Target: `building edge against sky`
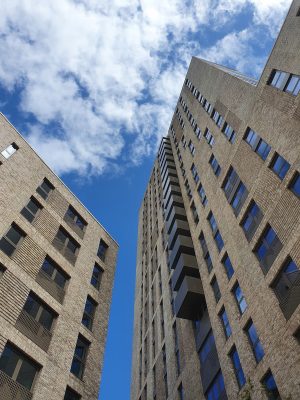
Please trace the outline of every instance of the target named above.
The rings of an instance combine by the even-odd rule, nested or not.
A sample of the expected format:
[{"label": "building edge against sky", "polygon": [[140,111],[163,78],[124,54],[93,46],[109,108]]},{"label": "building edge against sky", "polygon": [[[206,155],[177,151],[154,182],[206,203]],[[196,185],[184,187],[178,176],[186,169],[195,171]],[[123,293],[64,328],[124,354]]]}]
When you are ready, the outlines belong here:
[{"label": "building edge against sky", "polygon": [[168,133],[162,141],[139,213],[131,394],[131,400],[162,399],[177,400],[250,398],[254,400],[266,399],[299,400],[300,393],[300,174],[300,0],[294,0],[259,81],[255,81],[225,67],[194,58],[191,62]]},{"label": "building edge against sky", "polygon": [[111,236],[38,156],[1,113],[0,118],[0,168],[1,172],[0,231],[0,398],[7,400],[39,400],[44,399],[63,400],[97,400],[105,344],[118,246]]}]

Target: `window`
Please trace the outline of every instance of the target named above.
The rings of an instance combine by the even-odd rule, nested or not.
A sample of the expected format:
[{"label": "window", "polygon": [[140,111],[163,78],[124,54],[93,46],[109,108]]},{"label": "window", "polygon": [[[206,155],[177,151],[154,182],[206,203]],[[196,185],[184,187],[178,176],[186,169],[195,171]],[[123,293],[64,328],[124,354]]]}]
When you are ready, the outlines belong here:
[{"label": "window", "polygon": [[193,217],[194,222],[197,224],[199,222],[199,218],[196,206],[195,205],[193,201],[190,207]]},{"label": "window", "polygon": [[54,186],[45,178],[41,184],[36,190],[39,195],[44,199],[46,200],[49,196],[52,191],[54,190]]},{"label": "window", "polygon": [[23,309],[25,311],[35,320],[46,329],[51,332],[53,325],[54,321],[57,316],[51,309],[34,294],[31,292],[28,297],[24,306]]},{"label": "window", "polygon": [[247,304],[243,293],[238,283],[237,282],[233,289],[233,293],[237,303],[240,312],[242,315],[245,311],[247,307]]},{"label": "window", "polygon": [[212,231],[213,237],[217,246],[219,252],[221,251],[224,246],[224,242],[221,235],[214,217],[211,211],[208,216],[208,221],[210,225]]},{"label": "window", "polygon": [[77,254],[77,250],[78,251],[80,246],[79,245],[62,227],[60,227],[57,233],[56,238],[62,245],[63,243],[63,248],[69,251],[74,254]]},{"label": "window", "polygon": [[204,342],[201,347],[199,351],[199,356],[201,364],[202,365],[206,360],[208,356],[212,350],[215,346],[214,336],[213,335],[212,330],[210,330],[210,331]]},{"label": "window", "polygon": [[0,248],[6,255],[11,256],[20,244],[24,237],[26,236],[24,232],[20,230],[20,229],[17,225],[13,224],[12,224],[10,228],[6,234],[1,238],[0,243]]},{"label": "window", "polygon": [[255,152],[263,159],[261,160],[266,160],[271,150],[271,147],[254,131],[250,128],[247,128],[246,133],[244,139],[250,146],[254,152]]},{"label": "window", "polygon": [[9,145],[6,149],[1,152],[2,156],[7,159],[11,157],[19,148],[15,143],[11,143],[13,144]]},{"label": "window", "polygon": [[268,400],[281,400],[281,399],[276,383],[272,374],[270,370],[269,370],[265,376],[262,381],[262,383],[265,389],[266,394],[268,398]]},{"label": "window", "polygon": [[198,174],[197,170],[194,164],[192,164],[191,171],[195,182],[198,183],[200,178]]},{"label": "window", "polygon": [[0,265],[0,279],[2,277],[5,272],[6,268],[1,264]]},{"label": "window", "polygon": [[47,274],[48,278],[55,282],[60,288],[64,289],[69,278],[58,266],[54,261],[47,256],[44,261],[42,265],[41,270],[46,274]]},{"label": "window", "polygon": [[74,224],[78,226],[83,232],[87,224],[86,222],[77,212],[72,206],[69,206],[68,211],[67,209],[66,216],[67,218],[72,220]]},{"label": "window", "polygon": [[206,139],[206,140],[210,147],[212,147],[215,142],[215,140],[213,136],[209,130],[208,129],[207,127],[204,134],[204,136]]},{"label": "window", "polygon": [[299,94],[300,90],[300,76],[292,74],[291,74],[288,81],[286,86],[284,89],[284,91],[293,95],[296,96]]},{"label": "window", "polygon": [[224,191],[226,197],[233,210],[236,217],[239,213],[247,197],[248,193],[247,189],[243,183],[234,169],[230,167],[223,183],[222,187]]},{"label": "window", "polygon": [[234,270],[230,259],[227,253],[226,253],[222,260],[222,264],[223,264],[226,274],[229,280],[231,278],[234,272]]},{"label": "window", "polygon": [[221,169],[221,168],[217,160],[213,154],[212,155],[210,158],[209,163],[211,166],[215,175],[218,177],[220,175]]},{"label": "window", "polygon": [[275,156],[274,156],[272,161],[270,167],[277,176],[282,180],[283,180],[287,173],[290,167],[290,164],[282,157],[279,154],[275,153]]},{"label": "window", "polygon": [[263,215],[260,209],[255,202],[255,201],[252,200],[249,207],[246,212],[242,220],[241,225],[244,231],[246,237],[248,241],[250,241],[254,235],[263,217]]},{"label": "window", "polygon": [[296,16],[300,16],[300,7],[297,12]]},{"label": "window", "polygon": [[82,324],[90,330],[92,330],[93,322],[96,308],[97,304],[96,303],[92,298],[88,296],[86,302],[82,320]]},{"label": "window", "polygon": [[230,337],[232,332],[231,329],[225,308],[223,308],[220,313],[219,315],[224,331],[226,338],[228,338]]},{"label": "window", "polygon": [[245,186],[242,182],[240,182],[235,193],[232,198],[231,203],[230,203],[232,207],[235,212],[235,214],[237,214],[241,208],[241,206],[244,202],[245,198],[246,195],[247,197],[247,190]]},{"label": "window", "polygon": [[178,388],[178,392],[179,400],[184,400],[184,391],[182,383],[181,383]]},{"label": "window", "polygon": [[200,195],[201,202],[203,205],[204,207],[207,203],[207,199],[205,191],[202,184],[200,183],[197,192],[198,190],[199,197]]},{"label": "window", "polygon": [[226,122],[225,123],[223,127],[222,131],[229,141],[229,142],[233,144],[235,142],[236,134],[233,128]]},{"label": "window", "polygon": [[219,287],[216,277],[214,277],[211,282],[211,286],[213,291],[216,302],[218,303],[221,297],[221,293]]},{"label": "window", "polygon": [[271,75],[271,79],[269,83],[272,86],[277,88],[281,90],[283,90],[284,86],[285,86],[288,79],[289,74],[285,72],[281,71],[273,70]]},{"label": "window", "polygon": [[78,337],[72,363],[71,366],[71,372],[80,379],[82,379],[83,378],[86,360],[89,346],[89,342],[80,335]]},{"label": "window", "polygon": [[260,341],[255,327],[252,321],[253,320],[250,320],[245,329],[246,332],[253,351],[257,363],[261,361],[261,360],[264,356],[264,351]]},{"label": "window", "polygon": [[11,344],[7,343],[1,355],[0,362],[0,370],[24,387],[30,390],[32,389],[36,376],[40,368],[39,366],[22,352],[18,350],[14,347]]},{"label": "window", "polygon": [[64,398],[64,400],[80,400],[81,398],[81,396],[76,392],[72,389],[68,387],[67,387]]},{"label": "window", "polygon": [[201,138],[201,134],[202,134],[200,129],[197,125],[194,130],[195,134],[199,140]]},{"label": "window", "polygon": [[257,148],[256,147],[255,152],[263,159],[261,160],[266,160],[267,157],[270,152],[271,148],[263,139],[260,139],[258,143]]},{"label": "window", "polygon": [[256,256],[260,263],[262,269],[265,274],[267,273],[280,251],[282,247],[282,244],[276,234],[274,230],[268,225],[258,243],[254,251]]},{"label": "window", "polygon": [[106,254],[108,249],[108,245],[101,239],[99,245],[98,252],[97,250],[97,255],[104,263],[106,256]]},{"label": "window", "polygon": [[98,290],[100,289],[101,279],[102,279],[103,269],[99,266],[96,263],[94,266],[92,275],[91,280],[91,284]]},{"label": "window", "polygon": [[35,198],[31,197],[31,198],[26,206],[21,210],[21,214],[30,222],[33,222],[38,213],[42,208],[42,207],[37,201]]},{"label": "window", "polygon": [[212,261],[210,255],[210,254],[207,250],[206,256],[205,254],[204,259],[205,261],[207,266],[208,272],[209,274],[212,271],[213,267]]},{"label": "window", "polygon": [[225,391],[225,388],[223,376],[221,371],[219,371],[217,375],[214,379],[212,383],[205,394],[205,396],[206,400],[219,400],[222,398]]},{"label": "window", "polygon": [[212,232],[214,232],[217,228],[217,224],[213,214],[212,213],[211,211],[208,216],[208,221],[210,225]]},{"label": "window", "polygon": [[290,186],[290,190],[298,197],[300,198],[300,175],[297,171],[292,181]]},{"label": "window", "polygon": [[238,353],[235,347],[236,346],[234,346],[230,353],[230,358],[231,358],[235,373],[238,383],[240,389],[242,387],[245,385],[246,381],[242,367],[240,361]]},{"label": "window", "polygon": [[195,148],[191,140],[190,139],[188,146],[192,155],[193,157],[195,153]]},{"label": "window", "polygon": [[219,128],[221,127],[224,120],[222,116],[215,110],[214,111],[212,115],[212,117],[214,121]]}]

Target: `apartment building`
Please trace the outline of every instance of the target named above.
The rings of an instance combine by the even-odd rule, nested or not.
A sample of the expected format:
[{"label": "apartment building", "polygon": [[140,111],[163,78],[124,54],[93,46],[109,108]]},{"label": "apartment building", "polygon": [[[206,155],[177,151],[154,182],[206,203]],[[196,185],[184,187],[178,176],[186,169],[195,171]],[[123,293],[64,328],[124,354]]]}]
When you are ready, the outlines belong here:
[{"label": "apartment building", "polygon": [[300,83],[300,0],[294,0],[271,54],[258,81],[227,68],[194,57],[191,62],[168,133],[161,143],[139,213],[131,400],[205,400],[245,399],[250,400],[300,400]]},{"label": "apartment building", "polygon": [[99,383],[105,343],[118,245],[110,235],[38,156],[4,116],[0,115],[0,318],[0,400],[80,400],[98,400]]}]

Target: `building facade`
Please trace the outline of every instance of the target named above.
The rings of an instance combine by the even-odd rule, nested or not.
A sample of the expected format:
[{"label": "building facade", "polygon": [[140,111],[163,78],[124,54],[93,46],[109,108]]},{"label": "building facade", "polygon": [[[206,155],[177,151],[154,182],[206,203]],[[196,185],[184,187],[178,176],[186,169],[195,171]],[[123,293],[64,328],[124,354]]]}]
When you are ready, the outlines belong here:
[{"label": "building facade", "polygon": [[202,400],[246,399],[259,400],[300,400],[300,125],[300,0],[294,0],[275,45],[259,80],[253,80],[227,68],[195,58],[191,62],[167,136],[162,141],[139,213],[131,400]]},{"label": "building facade", "polygon": [[0,398],[4,400],[79,400],[98,400],[99,382],[106,336],[118,245],[99,223],[38,156],[4,116],[0,114],[0,169],[1,173],[0,194]]}]

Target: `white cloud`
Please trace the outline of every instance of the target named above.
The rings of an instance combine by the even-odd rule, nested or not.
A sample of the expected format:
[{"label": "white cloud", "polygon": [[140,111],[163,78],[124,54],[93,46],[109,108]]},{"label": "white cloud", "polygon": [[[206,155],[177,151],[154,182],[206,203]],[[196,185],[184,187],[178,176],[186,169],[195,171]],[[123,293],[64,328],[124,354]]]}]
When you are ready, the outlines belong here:
[{"label": "white cloud", "polygon": [[[130,162],[139,163],[143,157],[152,154],[161,136],[166,133],[191,55],[199,54],[219,63],[229,61],[241,71],[246,68],[243,56],[249,52],[249,37],[255,33],[248,29],[227,35],[210,48],[203,50],[200,40],[189,40],[189,35],[213,25],[217,31],[247,5],[252,5],[254,14],[253,30],[255,24],[264,25],[273,36],[277,30],[288,5],[285,0],[279,0],[275,3],[270,0],[211,0],[191,1],[175,0],[171,1],[151,0],[55,0],[39,2],[32,0],[3,0],[0,15],[1,45],[0,82],[11,92],[17,86],[21,89],[20,110],[34,116],[36,122],[28,126],[27,138],[51,166],[59,173],[76,171],[82,175],[100,174],[110,165],[126,158]],[[262,60],[253,55],[253,62],[260,67]]]}]

